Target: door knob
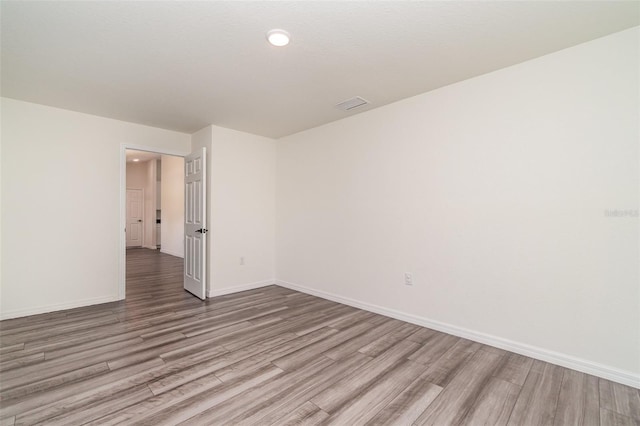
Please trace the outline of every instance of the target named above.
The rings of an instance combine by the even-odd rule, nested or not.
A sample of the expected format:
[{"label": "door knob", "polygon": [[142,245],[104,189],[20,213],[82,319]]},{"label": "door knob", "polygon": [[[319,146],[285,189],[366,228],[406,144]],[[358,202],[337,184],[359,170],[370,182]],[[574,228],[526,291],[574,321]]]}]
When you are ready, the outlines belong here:
[{"label": "door knob", "polygon": [[142,222],[142,220],[140,219],[138,219],[138,222]]},{"label": "door knob", "polygon": [[206,229],[202,228],[197,230],[194,232],[205,234],[209,231]]}]

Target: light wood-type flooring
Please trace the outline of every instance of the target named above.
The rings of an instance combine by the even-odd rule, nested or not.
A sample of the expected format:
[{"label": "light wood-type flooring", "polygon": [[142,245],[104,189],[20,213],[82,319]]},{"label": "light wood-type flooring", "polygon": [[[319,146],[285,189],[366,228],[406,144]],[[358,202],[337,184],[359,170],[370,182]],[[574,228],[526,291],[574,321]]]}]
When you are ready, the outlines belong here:
[{"label": "light wood-type flooring", "polygon": [[503,425],[640,425],[640,390],[421,327],[275,286],[219,297],[203,302],[182,290],[182,260],[150,250],[134,249],[127,254],[127,300],[123,301],[0,322],[0,425],[25,424],[70,425],[90,424],[289,425],[305,424],[370,425]]}]

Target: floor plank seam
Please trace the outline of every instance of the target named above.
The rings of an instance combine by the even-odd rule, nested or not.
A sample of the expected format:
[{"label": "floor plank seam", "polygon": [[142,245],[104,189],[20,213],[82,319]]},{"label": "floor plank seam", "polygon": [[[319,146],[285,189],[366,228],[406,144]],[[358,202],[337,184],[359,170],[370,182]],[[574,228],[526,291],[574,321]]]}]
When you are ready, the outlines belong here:
[{"label": "floor plank seam", "polygon": [[[555,423],[555,419],[557,416],[559,405],[558,404],[560,395],[562,388],[562,386],[560,386],[556,395],[554,399],[555,399],[555,408],[553,418],[554,423]],[[566,374],[564,369],[560,371],[562,371],[562,375],[560,379],[560,384],[562,385],[565,375]]]},{"label": "floor plank seam", "polygon": [[[532,365],[528,370],[525,379],[523,380],[523,384],[520,388],[518,394],[515,399],[516,403],[520,398],[524,389],[524,384],[528,381],[531,374],[532,369]],[[514,404],[508,419],[507,424],[510,425],[512,424],[512,419],[514,412],[516,404]]]}]

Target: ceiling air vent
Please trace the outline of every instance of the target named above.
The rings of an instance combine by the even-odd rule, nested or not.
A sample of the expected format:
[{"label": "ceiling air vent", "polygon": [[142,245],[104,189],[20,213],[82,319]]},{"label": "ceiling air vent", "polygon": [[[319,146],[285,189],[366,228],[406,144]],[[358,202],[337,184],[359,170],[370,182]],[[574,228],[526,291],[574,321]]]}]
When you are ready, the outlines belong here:
[{"label": "ceiling air vent", "polygon": [[355,97],[350,99],[349,99],[342,102],[336,105],[336,108],[345,111],[351,110],[357,108],[370,103],[368,101],[360,97]]}]

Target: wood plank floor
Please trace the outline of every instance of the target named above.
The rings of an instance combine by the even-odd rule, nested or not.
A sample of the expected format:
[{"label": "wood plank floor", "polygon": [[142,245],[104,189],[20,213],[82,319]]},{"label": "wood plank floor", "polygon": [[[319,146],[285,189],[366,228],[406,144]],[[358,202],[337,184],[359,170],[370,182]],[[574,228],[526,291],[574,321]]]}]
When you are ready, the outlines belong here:
[{"label": "wood plank floor", "polygon": [[24,424],[73,425],[87,424],[294,425],[301,424],[374,425],[640,425],[640,390],[406,323],[275,286],[201,301],[182,290],[182,260],[150,250],[134,249],[127,253],[127,301],[3,321],[0,325],[0,425]]}]

